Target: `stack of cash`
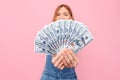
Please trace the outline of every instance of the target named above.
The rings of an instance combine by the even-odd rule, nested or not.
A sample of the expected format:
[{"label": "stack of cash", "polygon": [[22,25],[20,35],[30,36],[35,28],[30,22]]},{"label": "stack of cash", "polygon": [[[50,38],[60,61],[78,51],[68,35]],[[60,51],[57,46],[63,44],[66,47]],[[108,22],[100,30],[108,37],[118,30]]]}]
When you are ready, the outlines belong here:
[{"label": "stack of cash", "polygon": [[38,32],[36,37],[35,40],[35,52],[39,53],[52,54],[56,54],[60,51],[65,48],[69,48],[73,50],[75,52],[73,53],[78,53],[79,49],[80,50],[87,45],[87,44],[93,40],[93,37],[89,31],[87,27],[87,26],[80,22],[73,20],[59,20],[55,22],[53,22],[47,25]]}]

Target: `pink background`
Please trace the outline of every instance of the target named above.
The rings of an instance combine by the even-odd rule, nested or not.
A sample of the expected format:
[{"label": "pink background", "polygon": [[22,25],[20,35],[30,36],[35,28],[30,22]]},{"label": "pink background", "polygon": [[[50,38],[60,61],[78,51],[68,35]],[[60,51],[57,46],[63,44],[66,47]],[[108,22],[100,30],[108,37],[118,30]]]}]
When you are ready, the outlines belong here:
[{"label": "pink background", "polygon": [[45,55],[37,54],[34,51],[34,39],[38,30],[40,30],[44,25],[49,23],[52,19],[55,8],[60,4],[63,3],[67,4],[72,8],[75,19],[86,24],[89,28],[89,29],[94,36],[95,39],[87,46],[82,50],[80,51],[78,55],[80,62],[78,66],[76,67],[76,71],[79,79],[77,80],[120,80],[120,35],[119,37],[120,31],[120,1],[118,0],[1,0],[0,3],[0,80],[39,80],[40,77],[44,67],[45,61]]}]

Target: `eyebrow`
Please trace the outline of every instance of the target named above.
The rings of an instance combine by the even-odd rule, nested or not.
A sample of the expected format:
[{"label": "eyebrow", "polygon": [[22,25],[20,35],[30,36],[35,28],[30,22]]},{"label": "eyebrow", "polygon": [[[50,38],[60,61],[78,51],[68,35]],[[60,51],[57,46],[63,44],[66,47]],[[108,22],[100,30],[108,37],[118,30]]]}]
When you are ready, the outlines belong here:
[{"label": "eyebrow", "polygon": [[65,13],[70,13],[68,12],[62,12]]},{"label": "eyebrow", "polygon": [[[68,12],[62,12],[65,13],[70,13]],[[60,13],[59,11],[58,14]]]}]

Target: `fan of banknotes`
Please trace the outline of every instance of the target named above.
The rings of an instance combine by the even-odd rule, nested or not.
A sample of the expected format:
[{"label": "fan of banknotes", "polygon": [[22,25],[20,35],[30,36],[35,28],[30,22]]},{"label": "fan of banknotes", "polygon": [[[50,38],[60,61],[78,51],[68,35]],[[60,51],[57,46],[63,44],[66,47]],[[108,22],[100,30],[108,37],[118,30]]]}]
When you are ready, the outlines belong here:
[{"label": "fan of banknotes", "polygon": [[35,52],[39,53],[52,54],[56,54],[61,50],[65,48],[69,48],[73,50],[75,52],[73,53],[78,53],[79,49],[80,50],[87,45],[87,44],[93,40],[93,36],[92,35],[89,31],[87,27],[88,26],[86,26],[82,23],[78,21],[72,20],[59,20],[55,22],[53,22],[45,26],[38,32],[36,37],[35,40]]}]

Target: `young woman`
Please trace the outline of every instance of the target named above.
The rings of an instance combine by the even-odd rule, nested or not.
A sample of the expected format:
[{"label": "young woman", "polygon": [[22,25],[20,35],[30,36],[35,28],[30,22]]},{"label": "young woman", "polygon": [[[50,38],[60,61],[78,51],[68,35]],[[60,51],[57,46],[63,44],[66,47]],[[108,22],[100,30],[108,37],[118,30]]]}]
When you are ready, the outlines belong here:
[{"label": "young woman", "polygon": [[[58,55],[47,55],[46,58],[46,63],[45,68],[41,77],[41,80],[77,80],[76,71],[75,73],[75,68],[78,63],[78,59],[77,57],[71,49],[67,48],[66,48],[62,50],[58,53],[56,54]],[[70,20],[70,19],[74,20],[74,18],[71,10],[69,6],[64,4],[60,5],[56,8],[54,15],[53,20],[53,21],[60,20],[60,19],[65,20]]]}]

